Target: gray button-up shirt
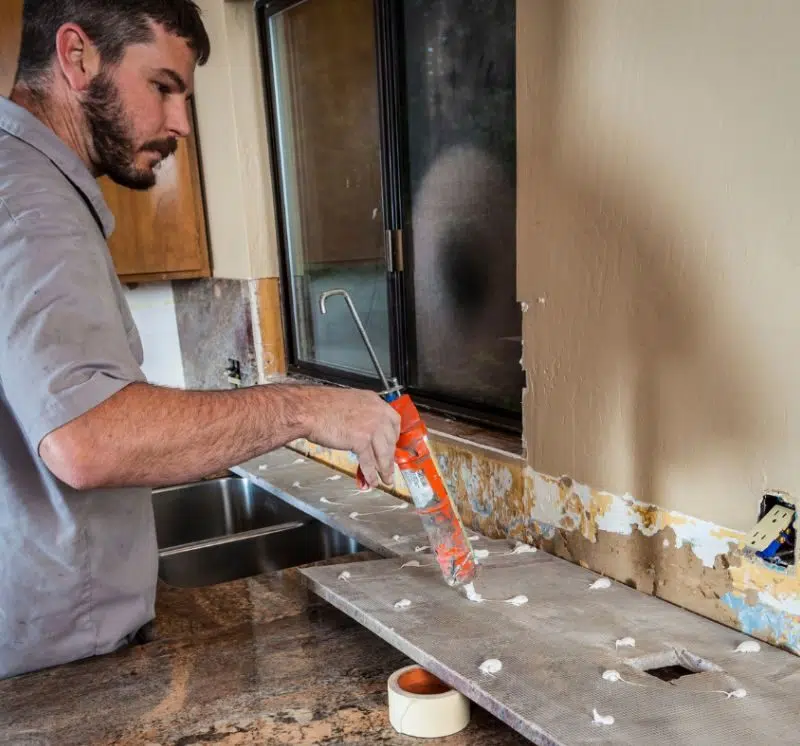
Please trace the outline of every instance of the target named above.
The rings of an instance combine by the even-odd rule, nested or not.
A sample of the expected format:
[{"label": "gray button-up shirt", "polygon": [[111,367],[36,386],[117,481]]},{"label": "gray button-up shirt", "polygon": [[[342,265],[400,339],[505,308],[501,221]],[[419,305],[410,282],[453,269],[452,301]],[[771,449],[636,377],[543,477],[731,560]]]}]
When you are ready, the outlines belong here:
[{"label": "gray button-up shirt", "polygon": [[78,156],[39,120],[7,99],[0,97],[0,678],[115,650],[153,617],[157,569],[157,553],[150,489],[75,491],[52,475],[37,453],[43,437],[88,411],[132,382],[143,381],[141,343],[105,242],[113,229],[113,220],[97,183]]}]

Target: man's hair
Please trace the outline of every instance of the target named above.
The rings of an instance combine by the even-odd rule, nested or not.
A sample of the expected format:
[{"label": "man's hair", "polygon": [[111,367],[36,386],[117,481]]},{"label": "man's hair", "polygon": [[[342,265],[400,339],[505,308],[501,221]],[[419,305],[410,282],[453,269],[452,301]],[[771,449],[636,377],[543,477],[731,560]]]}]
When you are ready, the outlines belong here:
[{"label": "man's hair", "polygon": [[199,9],[194,0],[24,0],[22,41],[17,76],[17,80],[32,88],[43,87],[48,76],[55,53],[57,30],[66,23],[74,23],[80,26],[98,49],[102,62],[112,65],[120,63],[127,47],[132,44],[149,43],[154,39],[151,22],[161,24],[168,32],[186,40],[197,56],[199,65],[204,65],[210,54],[210,41],[202,21]]}]

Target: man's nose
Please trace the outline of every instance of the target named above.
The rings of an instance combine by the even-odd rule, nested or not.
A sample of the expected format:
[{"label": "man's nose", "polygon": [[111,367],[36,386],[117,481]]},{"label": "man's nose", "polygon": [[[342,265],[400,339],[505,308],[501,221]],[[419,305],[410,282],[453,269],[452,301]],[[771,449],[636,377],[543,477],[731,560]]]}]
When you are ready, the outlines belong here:
[{"label": "man's nose", "polygon": [[175,96],[170,103],[168,112],[167,125],[170,134],[178,138],[187,138],[191,131],[191,123],[189,113],[189,107],[187,101],[181,97]]}]

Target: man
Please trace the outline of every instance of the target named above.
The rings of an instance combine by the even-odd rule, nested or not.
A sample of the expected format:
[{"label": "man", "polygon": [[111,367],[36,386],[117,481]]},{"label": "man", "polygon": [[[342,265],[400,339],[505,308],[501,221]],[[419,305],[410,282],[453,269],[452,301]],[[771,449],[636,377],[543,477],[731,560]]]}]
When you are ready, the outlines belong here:
[{"label": "man", "polygon": [[208,59],[210,45],[197,8],[191,0],[26,0],[19,70],[10,99],[0,98],[0,603],[0,678],[116,650],[154,617],[157,558],[150,487],[191,481],[303,437],[324,445],[355,452],[371,486],[391,479],[400,418],[374,393],[323,387],[269,386],[222,392],[184,392],[147,385],[141,371],[141,344],[105,244],[114,224],[95,179],[103,174],[132,189],[152,187],[157,167],[189,132],[186,99],[192,93],[194,68]]}]

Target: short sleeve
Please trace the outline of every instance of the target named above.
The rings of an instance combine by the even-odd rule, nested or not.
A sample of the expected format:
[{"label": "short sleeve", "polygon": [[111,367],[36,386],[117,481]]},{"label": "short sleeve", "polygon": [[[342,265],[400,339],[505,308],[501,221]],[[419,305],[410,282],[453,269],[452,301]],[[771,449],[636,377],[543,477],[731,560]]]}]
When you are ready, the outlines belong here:
[{"label": "short sleeve", "polygon": [[79,220],[71,219],[61,200],[53,199],[54,205],[42,204],[39,209],[27,210],[22,217],[13,215],[0,199],[0,377],[0,390],[34,450],[46,435],[82,415],[133,382],[146,380],[129,346],[128,337],[104,252],[108,251],[99,231],[91,231]]}]

